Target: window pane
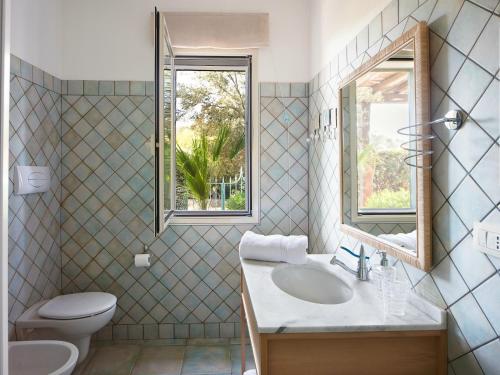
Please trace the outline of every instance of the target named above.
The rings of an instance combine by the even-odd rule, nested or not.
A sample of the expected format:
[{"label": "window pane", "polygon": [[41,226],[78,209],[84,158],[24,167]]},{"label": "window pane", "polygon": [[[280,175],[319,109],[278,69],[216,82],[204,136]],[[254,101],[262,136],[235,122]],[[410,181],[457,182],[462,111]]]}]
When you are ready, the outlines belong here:
[{"label": "window pane", "polygon": [[415,180],[411,174],[411,168],[404,162],[409,153],[399,146],[408,139],[397,133],[398,129],[408,125],[413,112],[412,101],[408,94],[412,79],[412,69],[397,68],[399,69],[382,69],[365,74],[361,79],[357,80],[355,86],[356,94],[357,150],[358,194],[358,210],[389,210],[394,211],[411,210],[415,207],[413,193]]},{"label": "window pane", "polygon": [[246,71],[234,70],[197,70],[183,69],[177,71],[176,82],[176,210],[185,211],[244,211],[248,209],[246,143],[247,78]]},{"label": "window pane", "polygon": [[172,110],[172,71],[169,57],[164,67],[163,88],[163,119],[164,129],[163,133],[164,139],[164,182],[163,186],[164,190],[164,201],[165,211],[168,211],[172,209],[171,199],[172,173],[171,162],[172,134],[172,118],[171,114]]}]

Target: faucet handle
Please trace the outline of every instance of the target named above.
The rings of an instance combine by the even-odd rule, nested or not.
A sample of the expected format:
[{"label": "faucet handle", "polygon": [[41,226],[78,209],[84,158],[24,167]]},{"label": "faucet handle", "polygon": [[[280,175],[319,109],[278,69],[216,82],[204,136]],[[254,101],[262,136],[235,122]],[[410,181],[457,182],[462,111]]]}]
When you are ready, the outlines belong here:
[{"label": "faucet handle", "polygon": [[358,257],[359,257],[359,262],[365,265],[366,265],[368,261],[368,264],[370,264],[370,257],[366,256],[365,255],[365,250],[363,245],[361,245],[360,248],[360,253]]},{"label": "faucet handle", "polygon": [[358,279],[363,281],[368,280],[368,275],[371,270],[371,267],[369,263],[369,257],[365,257],[365,250],[363,245],[360,246],[360,251],[358,265]]},{"label": "faucet handle", "polygon": [[340,250],[341,249],[345,251],[351,255],[355,257],[360,258],[361,254],[362,252],[362,254],[366,260],[369,260],[370,258],[369,256],[365,256],[365,251],[363,245],[361,245],[360,249],[360,253],[359,255],[355,253],[351,250],[343,246],[340,246]]}]

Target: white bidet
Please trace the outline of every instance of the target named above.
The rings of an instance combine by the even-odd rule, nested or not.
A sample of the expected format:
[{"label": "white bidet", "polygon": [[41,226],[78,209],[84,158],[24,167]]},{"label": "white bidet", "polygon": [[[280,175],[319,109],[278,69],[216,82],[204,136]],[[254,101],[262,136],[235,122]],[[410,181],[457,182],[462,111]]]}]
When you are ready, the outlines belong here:
[{"label": "white bidet", "polygon": [[41,340],[39,341],[22,341],[9,343],[9,375],[70,375],[73,371],[76,365],[78,357],[78,350],[75,345],[63,341]]}]

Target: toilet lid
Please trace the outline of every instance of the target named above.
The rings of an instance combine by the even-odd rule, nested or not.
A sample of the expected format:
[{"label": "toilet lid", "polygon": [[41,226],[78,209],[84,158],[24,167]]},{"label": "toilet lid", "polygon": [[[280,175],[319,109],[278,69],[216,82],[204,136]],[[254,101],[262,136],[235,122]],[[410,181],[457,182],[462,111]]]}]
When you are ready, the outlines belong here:
[{"label": "toilet lid", "polygon": [[109,293],[97,292],[88,292],[84,293],[77,293],[58,296],[49,301],[38,310],[38,314],[42,317],[52,319],[74,319],[87,317],[105,312],[115,306],[117,300],[115,296]]}]

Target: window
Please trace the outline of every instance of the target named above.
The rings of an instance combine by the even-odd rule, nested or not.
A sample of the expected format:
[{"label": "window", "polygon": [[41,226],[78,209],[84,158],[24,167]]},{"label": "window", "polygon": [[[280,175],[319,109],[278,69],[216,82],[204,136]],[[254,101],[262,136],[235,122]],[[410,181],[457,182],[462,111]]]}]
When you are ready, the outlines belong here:
[{"label": "window", "polygon": [[209,57],[181,56],[175,58],[174,79],[174,91],[175,119],[172,130],[175,147],[172,177],[173,186],[171,192],[175,216],[250,216],[252,207],[251,177],[251,57]]},{"label": "window", "polygon": [[410,123],[414,117],[413,78],[413,61],[390,61],[377,69],[367,73],[350,85],[351,98],[357,98],[352,107],[357,109],[351,114],[353,123],[357,124],[356,131],[351,133],[351,143],[352,160],[356,160],[356,169],[352,176],[352,186],[356,186],[352,201],[353,221],[363,222],[370,218],[385,216],[389,222],[397,218],[401,221],[413,221],[416,210],[416,180],[415,169],[404,163],[408,153],[399,146],[408,139],[397,133],[398,128]]},{"label": "window", "polygon": [[258,79],[252,69],[257,55],[257,50],[223,50],[224,56],[205,56],[206,51],[195,50],[196,56],[175,56],[163,15],[155,10],[155,133],[151,143],[155,158],[155,202],[154,207],[155,235],[161,234],[168,224],[253,224],[259,222],[259,134],[258,119],[251,113],[258,113],[257,86]]}]

